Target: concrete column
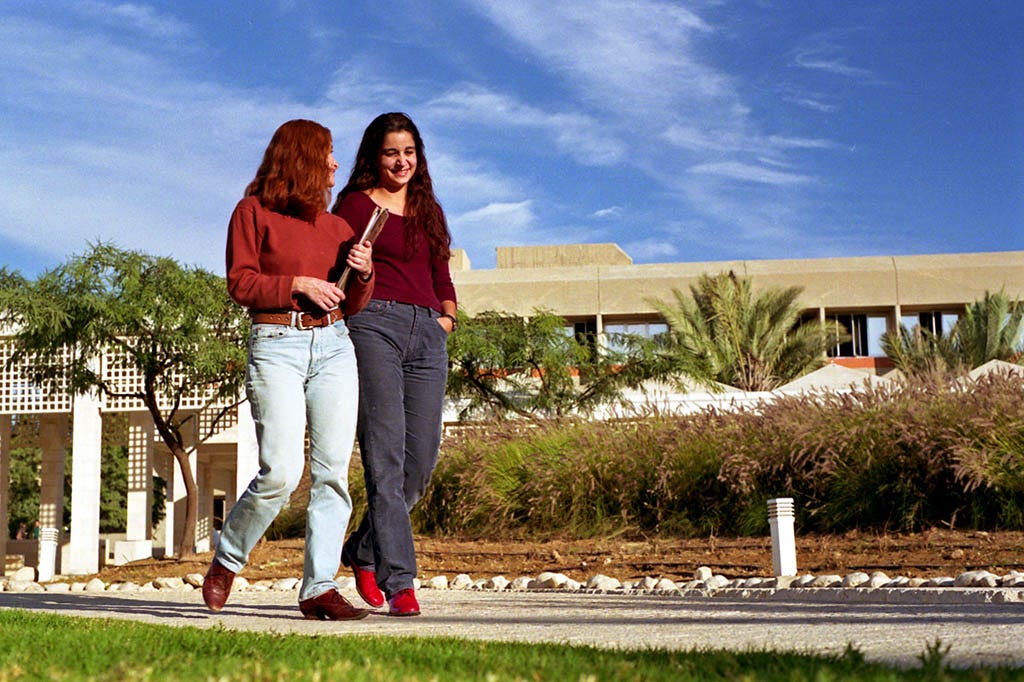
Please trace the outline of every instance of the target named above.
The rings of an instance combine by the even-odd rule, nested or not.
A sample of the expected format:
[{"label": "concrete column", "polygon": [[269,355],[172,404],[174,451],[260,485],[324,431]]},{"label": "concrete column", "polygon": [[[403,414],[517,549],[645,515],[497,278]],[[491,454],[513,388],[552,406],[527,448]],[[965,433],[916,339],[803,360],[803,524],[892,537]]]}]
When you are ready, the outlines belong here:
[{"label": "concrete column", "polygon": [[99,529],[101,476],[102,418],[100,409],[101,403],[94,393],[75,396],[73,402],[72,514],[70,551],[64,572],[71,575],[84,575],[98,572],[100,566]]},{"label": "concrete column", "polygon": [[0,567],[0,578],[5,573],[9,514],[9,477],[10,455],[11,425],[11,415],[0,414],[0,532],[0,557],[5,562]]},{"label": "concrete column", "polygon": [[126,540],[114,543],[114,564],[121,565],[133,561],[152,557],[151,520],[153,440],[154,426],[149,412],[132,412],[129,417],[127,516]]},{"label": "concrete column", "polygon": [[163,547],[164,557],[170,557],[174,555],[175,549],[174,541],[175,513],[174,496],[177,464],[170,452],[156,457],[155,467],[157,474],[166,481],[164,509],[164,518],[156,530],[157,535],[153,536],[157,547]]},{"label": "concrete column", "polygon": [[57,561],[57,549],[59,545],[63,526],[63,514],[66,442],[68,421],[66,414],[47,414],[40,417],[40,439],[41,455],[40,478],[40,506],[39,510],[40,536],[38,567],[38,578],[41,583],[51,580],[60,567]]},{"label": "concrete column", "polygon": [[196,479],[198,492],[195,543],[195,551],[199,553],[209,552],[212,548],[213,512],[213,479],[211,465],[207,463],[202,463],[197,466],[197,474]]}]

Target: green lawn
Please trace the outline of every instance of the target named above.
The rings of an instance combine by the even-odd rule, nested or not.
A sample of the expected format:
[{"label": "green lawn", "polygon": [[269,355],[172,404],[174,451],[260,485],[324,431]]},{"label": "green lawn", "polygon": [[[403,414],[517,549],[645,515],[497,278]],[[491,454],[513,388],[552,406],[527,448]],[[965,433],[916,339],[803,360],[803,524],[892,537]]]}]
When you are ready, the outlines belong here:
[{"label": "green lawn", "polygon": [[890,680],[905,679],[1024,680],[1024,669],[947,670],[942,663],[940,646],[922,654],[922,667],[908,671],[866,663],[855,649],[834,657],[765,652],[677,652],[660,650],[614,651],[587,647],[473,642],[449,638],[406,638],[279,635],[170,627],[115,620],[79,618],[8,610],[0,611],[0,680],[198,680],[224,682],[256,680],[346,680],[480,680],[569,681],[626,680]]}]

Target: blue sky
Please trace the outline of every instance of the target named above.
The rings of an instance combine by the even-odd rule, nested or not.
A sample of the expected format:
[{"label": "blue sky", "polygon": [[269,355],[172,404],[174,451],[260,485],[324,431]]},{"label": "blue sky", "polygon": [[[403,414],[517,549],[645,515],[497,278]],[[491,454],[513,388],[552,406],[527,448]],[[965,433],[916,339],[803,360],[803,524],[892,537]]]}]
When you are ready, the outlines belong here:
[{"label": "blue sky", "polygon": [[637,263],[1014,250],[1024,249],[1024,3],[1014,0],[939,2],[876,0],[764,1],[448,0],[227,2],[119,3],[100,0],[20,2],[0,0],[0,264],[33,276],[102,240],[221,272],[227,217],[254,173],[273,130],[288,118],[314,118],[332,129],[343,185],[362,131],[376,113],[398,110],[411,114],[421,128],[436,189],[448,215],[455,246],[466,249],[474,268],[493,268],[497,246],[616,241]]}]

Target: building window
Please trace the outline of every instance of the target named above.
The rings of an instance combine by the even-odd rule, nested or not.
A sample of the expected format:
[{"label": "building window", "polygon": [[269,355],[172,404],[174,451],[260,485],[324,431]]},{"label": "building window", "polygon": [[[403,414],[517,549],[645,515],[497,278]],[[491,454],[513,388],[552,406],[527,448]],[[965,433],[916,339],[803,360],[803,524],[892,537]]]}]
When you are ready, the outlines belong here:
[{"label": "building window", "polygon": [[938,336],[947,336],[959,319],[959,314],[954,312],[932,311],[925,311],[903,316],[900,323],[911,332],[916,326]]},{"label": "building window", "polygon": [[844,342],[839,342],[838,337],[835,344],[828,352],[828,357],[880,357],[885,355],[881,348],[881,338],[887,329],[886,317],[882,315],[852,314],[832,314],[825,317],[826,323],[836,322],[844,328],[851,338]]},{"label": "building window", "polygon": [[629,323],[621,323],[605,324],[603,328],[605,336],[605,345],[609,350],[620,351],[625,350],[621,339],[625,335],[631,335],[643,337],[649,339],[668,332],[668,325],[663,322],[633,322]]}]

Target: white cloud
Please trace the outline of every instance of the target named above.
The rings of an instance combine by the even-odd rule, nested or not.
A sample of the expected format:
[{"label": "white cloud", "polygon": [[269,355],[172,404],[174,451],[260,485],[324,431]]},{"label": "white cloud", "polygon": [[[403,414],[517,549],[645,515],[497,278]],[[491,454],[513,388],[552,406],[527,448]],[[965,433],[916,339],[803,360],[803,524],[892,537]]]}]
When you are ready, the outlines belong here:
[{"label": "white cloud", "polygon": [[77,8],[92,19],[112,26],[121,30],[130,29],[153,38],[175,41],[191,37],[193,32],[188,25],[167,14],[163,13],[151,6],[132,3],[114,3],[89,0],[79,4]]},{"label": "white cloud", "polygon": [[688,172],[692,174],[711,175],[733,180],[771,185],[783,185],[804,184],[814,181],[811,177],[799,174],[782,172],[750,164],[738,162],[715,162],[695,165],[689,168]]},{"label": "white cloud", "polygon": [[607,129],[590,116],[578,113],[550,113],[522,102],[507,94],[499,93],[478,85],[462,84],[425,104],[428,115],[451,122],[462,122],[468,125],[500,129],[517,128],[534,130],[554,142],[558,150],[583,165],[608,165],[621,161],[626,151],[625,144],[608,133]]},{"label": "white cloud", "polygon": [[624,212],[621,206],[612,206],[595,211],[591,216],[598,219],[607,219],[618,218],[622,216]]}]

